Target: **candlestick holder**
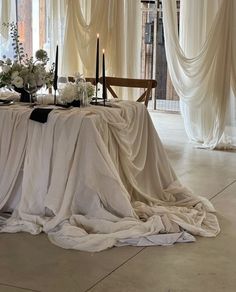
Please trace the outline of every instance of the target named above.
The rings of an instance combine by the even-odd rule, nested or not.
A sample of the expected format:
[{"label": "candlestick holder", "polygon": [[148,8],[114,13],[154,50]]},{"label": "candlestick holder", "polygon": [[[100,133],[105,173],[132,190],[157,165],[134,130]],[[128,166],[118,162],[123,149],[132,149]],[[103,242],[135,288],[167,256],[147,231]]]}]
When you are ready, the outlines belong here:
[{"label": "candlestick holder", "polygon": [[54,90],[54,105],[58,104],[57,103],[57,101],[56,90]]},{"label": "candlestick holder", "polygon": [[97,104],[98,94],[98,82],[96,83],[95,96],[95,101]]}]

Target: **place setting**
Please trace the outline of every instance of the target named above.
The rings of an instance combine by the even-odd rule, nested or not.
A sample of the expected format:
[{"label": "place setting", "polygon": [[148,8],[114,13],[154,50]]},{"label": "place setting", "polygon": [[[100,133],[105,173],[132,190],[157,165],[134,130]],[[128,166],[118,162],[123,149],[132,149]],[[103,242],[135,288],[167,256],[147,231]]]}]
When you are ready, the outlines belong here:
[{"label": "place setting", "polygon": [[[9,96],[14,95],[18,96],[16,100],[11,98],[3,99],[0,98],[0,106],[12,105],[16,102],[27,107],[32,108],[30,119],[45,123],[50,112],[55,109],[66,109],[87,107],[91,105],[94,106],[103,106],[110,107],[112,106],[108,100],[107,95],[105,57],[105,49],[102,50],[102,77],[100,77],[100,70],[99,61],[100,55],[99,34],[97,34],[95,67],[95,82],[86,81],[86,79],[81,73],[75,73],[73,77],[73,82],[69,81],[67,77],[59,77],[58,71],[59,69],[59,45],[56,46],[55,57],[55,61],[48,70],[48,65],[49,59],[46,51],[42,49],[36,51],[35,55],[35,59],[28,57],[25,53],[17,32],[17,25],[11,22],[8,26],[11,31],[12,41],[12,45],[15,51],[16,62],[4,56],[0,64],[2,68],[2,72],[0,72],[1,87],[6,87],[10,88],[7,92]],[[100,82],[102,92],[101,96],[98,96]]]}]

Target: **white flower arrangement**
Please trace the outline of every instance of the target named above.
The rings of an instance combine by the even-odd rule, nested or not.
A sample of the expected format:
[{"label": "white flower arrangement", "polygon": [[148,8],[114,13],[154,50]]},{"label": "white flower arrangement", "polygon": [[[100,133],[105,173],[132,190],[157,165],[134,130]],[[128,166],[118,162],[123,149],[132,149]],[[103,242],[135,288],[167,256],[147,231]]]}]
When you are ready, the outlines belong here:
[{"label": "white flower arrangement", "polygon": [[66,103],[70,103],[75,100],[79,100],[80,99],[79,94],[78,88],[76,83],[68,82],[61,91],[60,96],[61,101],[65,102]]},{"label": "white flower arrangement", "polygon": [[36,52],[35,56],[37,60],[33,60],[33,57],[28,57],[24,52],[22,44],[19,40],[17,25],[13,23],[9,24],[3,24],[10,27],[10,35],[12,39],[12,44],[15,55],[14,56],[14,61],[4,56],[2,60],[0,60],[0,87],[6,87],[10,89],[15,89],[30,88],[35,90],[35,92],[45,84],[48,88],[52,86],[53,74],[53,66],[47,73],[46,67],[48,60],[47,52],[41,49]]},{"label": "white flower arrangement", "polygon": [[80,74],[75,77],[75,82],[70,82],[66,83],[63,89],[62,89],[60,93],[60,97],[61,101],[66,103],[70,103],[74,101],[78,101],[79,100],[82,104],[86,103],[84,104],[90,103],[94,94],[95,89],[91,82],[86,82],[82,77]]}]

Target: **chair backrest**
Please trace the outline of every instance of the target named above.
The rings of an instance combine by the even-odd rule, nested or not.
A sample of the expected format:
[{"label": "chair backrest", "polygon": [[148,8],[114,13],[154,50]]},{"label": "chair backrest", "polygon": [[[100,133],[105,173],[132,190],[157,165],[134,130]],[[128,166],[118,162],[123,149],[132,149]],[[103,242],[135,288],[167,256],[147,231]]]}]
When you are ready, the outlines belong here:
[{"label": "chair backrest", "polygon": [[68,76],[68,81],[73,83],[74,81],[75,83],[75,77],[73,76]]},{"label": "chair backrest", "polygon": [[94,85],[96,85],[96,79],[91,77],[87,77],[85,78],[87,82],[90,82]]},{"label": "chair backrest", "polygon": [[[151,90],[157,86],[157,81],[152,79],[136,79],[126,78],[112,77],[106,76],[106,86],[108,90],[114,98],[118,98],[117,94],[112,87],[113,86],[117,87],[136,88],[144,89],[144,91],[141,95],[137,100],[139,102],[144,102],[145,106],[147,107],[149,99],[151,95]],[[88,81],[95,85],[97,79],[89,77],[86,77],[86,81]],[[101,76],[99,79],[99,83],[103,84],[103,79]],[[73,81],[73,77],[68,77],[69,81]]]},{"label": "chair backrest", "polygon": [[[147,106],[151,94],[151,90],[157,86],[157,84],[156,80],[150,79],[138,79],[124,78],[112,77],[106,76],[106,84],[107,88],[111,94],[114,98],[118,98],[117,93],[113,90],[112,86],[124,87],[131,88],[141,88],[145,89],[145,90],[137,100],[139,102],[144,102],[145,106]],[[100,78],[100,83],[102,83],[102,78]]]}]

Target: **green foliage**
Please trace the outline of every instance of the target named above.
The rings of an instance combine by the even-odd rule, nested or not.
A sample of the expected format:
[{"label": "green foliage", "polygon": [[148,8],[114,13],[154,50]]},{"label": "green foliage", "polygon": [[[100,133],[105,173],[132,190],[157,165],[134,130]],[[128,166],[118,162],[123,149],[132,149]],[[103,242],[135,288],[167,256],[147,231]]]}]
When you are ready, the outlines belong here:
[{"label": "green foliage", "polygon": [[12,88],[16,87],[18,88],[22,88],[30,85],[36,89],[41,87],[46,84],[47,88],[52,86],[53,81],[54,63],[48,71],[46,71],[46,66],[49,60],[46,50],[40,49],[35,53],[35,60],[27,55],[24,51],[23,45],[20,41],[20,38],[18,32],[17,24],[13,22],[9,24],[4,23],[3,25],[8,27],[10,31],[10,36],[12,40],[12,45],[14,52],[14,59],[12,60],[3,55],[3,59],[0,62],[0,66],[1,70],[0,75],[0,87],[5,87]]}]

